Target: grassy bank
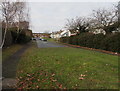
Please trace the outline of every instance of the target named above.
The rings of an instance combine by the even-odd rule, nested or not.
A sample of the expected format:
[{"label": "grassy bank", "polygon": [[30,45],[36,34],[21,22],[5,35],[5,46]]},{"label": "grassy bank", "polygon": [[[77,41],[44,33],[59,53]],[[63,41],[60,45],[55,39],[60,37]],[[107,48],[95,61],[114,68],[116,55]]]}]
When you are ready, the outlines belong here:
[{"label": "grassy bank", "polygon": [[2,50],[2,60],[5,60],[6,59],[16,52],[23,47],[23,45],[15,44],[13,45],[11,45],[11,46],[7,48]]},{"label": "grassy bank", "polygon": [[39,49],[34,45],[26,51],[21,60],[18,66],[17,76],[18,82],[19,80],[18,87],[20,89],[24,88],[27,89],[73,89],[117,89],[118,87],[118,57],[116,56],[100,53],[98,52],[81,49],[65,47],[66,48],[39,48]]},{"label": "grassy bank", "polygon": [[44,37],[43,39],[45,39],[51,42],[55,42],[55,39],[51,38]]}]

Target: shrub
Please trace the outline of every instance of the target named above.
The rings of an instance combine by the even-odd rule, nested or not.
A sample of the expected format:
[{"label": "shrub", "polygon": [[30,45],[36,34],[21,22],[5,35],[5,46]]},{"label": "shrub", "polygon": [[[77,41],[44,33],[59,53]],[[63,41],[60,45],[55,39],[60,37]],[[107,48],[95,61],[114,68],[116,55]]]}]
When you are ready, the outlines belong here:
[{"label": "shrub", "polygon": [[119,49],[120,43],[120,33],[110,34],[105,35],[101,34],[98,34],[94,35],[96,34],[86,33],[81,33],[81,34],[74,36],[68,37],[64,37],[59,40],[62,42],[67,43],[75,45],[80,45],[81,46],[93,48],[107,50],[108,51],[119,52],[120,54],[120,47]]},{"label": "shrub", "polygon": [[105,46],[101,44],[102,40],[105,38],[105,34],[104,36],[101,32],[101,34],[97,34],[94,36],[93,43],[94,44],[93,48],[100,49],[102,49],[102,46]]},{"label": "shrub", "polygon": [[69,43],[69,37],[63,37],[59,40],[64,43]]},{"label": "shrub", "polygon": [[24,35],[26,34],[21,33],[20,35],[19,33],[19,36],[17,40],[17,43],[23,44],[29,42],[31,39],[31,37]]},{"label": "shrub", "polygon": [[[21,33],[17,33],[16,30],[16,28],[12,28],[10,29],[12,34],[14,44],[15,43],[20,43],[21,44],[26,43],[30,41],[32,36],[31,33],[28,33],[32,31],[27,30],[22,30],[22,32]],[[26,32],[27,32],[27,33],[26,34]]]},{"label": "shrub", "polygon": [[[6,32],[6,36],[5,37],[4,47],[10,46],[12,44],[13,41],[12,41],[12,35],[11,35],[11,32],[9,31]],[[2,30],[2,39],[3,39],[4,32],[6,31]],[[2,41],[3,41],[3,40]]]},{"label": "shrub", "polygon": [[88,33],[83,33],[79,35],[78,40],[78,45],[88,47],[93,47],[93,42],[94,34]]},{"label": "shrub", "polygon": [[86,40],[85,43],[86,47],[88,47],[92,48],[94,45],[93,40],[95,35],[90,33],[86,33],[85,36],[86,36]]},{"label": "shrub", "polygon": [[11,31],[11,32],[13,39],[13,43],[16,43],[16,39],[18,35],[18,33],[14,31]]},{"label": "shrub", "polygon": [[[26,43],[30,41],[32,36],[32,31],[30,30],[25,30],[20,33],[17,33],[16,29],[17,31],[17,28],[15,27],[11,28],[10,28],[7,30],[5,39],[4,46],[5,47],[9,46],[14,43],[20,43],[21,44]],[[6,29],[2,28],[2,39],[3,41],[3,36],[5,31],[4,30]]]},{"label": "shrub", "polygon": [[114,34],[110,34],[105,37],[106,38],[102,40],[104,41],[100,42],[102,43],[102,48],[100,49],[102,49],[115,52],[119,52],[120,54],[120,47],[119,49],[120,45],[120,33],[116,33]]},{"label": "shrub", "polygon": [[71,36],[69,39],[70,44],[78,45],[78,36]]}]

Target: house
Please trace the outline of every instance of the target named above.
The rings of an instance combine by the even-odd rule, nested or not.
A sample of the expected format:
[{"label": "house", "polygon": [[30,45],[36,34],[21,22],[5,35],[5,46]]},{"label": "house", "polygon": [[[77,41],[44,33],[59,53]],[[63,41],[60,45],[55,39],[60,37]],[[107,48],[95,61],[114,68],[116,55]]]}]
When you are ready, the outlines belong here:
[{"label": "house", "polygon": [[96,29],[93,31],[91,32],[95,34],[103,33],[105,36],[106,33],[103,29],[99,28],[101,29]]},{"label": "house", "polygon": [[115,33],[120,32],[120,27],[115,30],[117,31],[112,31],[112,33]]},{"label": "house", "polygon": [[71,36],[71,32],[68,30],[63,30],[65,31],[61,32],[61,36],[59,37],[62,37]]},{"label": "house", "polygon": [[77,34],[78,33],[73,33],[69,30],[59,30],[61,31],[53,32],[51,33],[50,37],[56,39],[58,39],[62,37],[73,36]]},{"label": "house", "polygon": [[50,37],[55,39],[59,39],[61,36],[61,34],[62,30],[59,31],[55,32],[52,32],[50,36]]},{"label": "house", "polygon": [[49,33],[33,33],[33,37],[37,37],[41,38],[44,37],[48,37],[49,39],[50,35]]}]

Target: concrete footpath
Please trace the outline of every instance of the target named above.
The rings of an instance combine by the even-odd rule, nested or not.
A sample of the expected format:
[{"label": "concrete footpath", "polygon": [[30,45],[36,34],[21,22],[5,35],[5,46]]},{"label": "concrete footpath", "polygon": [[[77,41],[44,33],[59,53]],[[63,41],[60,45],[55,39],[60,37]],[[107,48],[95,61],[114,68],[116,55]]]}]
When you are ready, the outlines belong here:
[{"label": "concrete footpath", "polygon": [[31,43],[29,43],[25,45],[11,56],[2,62],[2,78],[4,79],[0,80],[0,85],[2,85],[2,89],[13,89],[16,85],[17,81],[16,80],[16,76],[17,66],[22,55],[25,51],[26,49],[30,47]]}]

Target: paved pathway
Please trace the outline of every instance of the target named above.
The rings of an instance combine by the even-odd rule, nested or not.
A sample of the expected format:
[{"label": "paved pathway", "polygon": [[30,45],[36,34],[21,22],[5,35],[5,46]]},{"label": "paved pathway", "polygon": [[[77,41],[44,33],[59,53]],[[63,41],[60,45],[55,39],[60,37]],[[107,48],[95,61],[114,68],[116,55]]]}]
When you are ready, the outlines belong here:
[{"label": "paved pathway", "polygon": [[[2,85],[2,88],[5,89],[11,89],[11,87],[15,87],[15,86],[17,82],[15,78],[16,76],[16,71],[18,63],[22,55],[26,49],[30,47],[30,44],[28,44],[26,45],[11,56],[7,59],[3,61],[2,66],[2,74],[3,80],[1,81],[0,79],[0,85]],[[46,41],[42,41],[37,39],[36,41],[37,43],[38,48],[42,48],[55,47],[66,47],[63,45],[51,42]]]},{"label": "paved pathway", "polygon": [[65,45],[62,45],[57,43],[46,41],[42,41],[37,39],[36,42],[37,40],[37,44],[38,48],[43,48],[56,47],[65,47]]},{"label": "paved pathway", "polygon": [[26,44],[26,45],[11,56],[7,59],[2,62],[2,76],[3,78],[2,83],[2,87],[3,89],[7,89],[10,88],[16,84],[16,79],[15,81],[17,66],[19,61],[22,55],[25,51],[26,49],[30,47],[30,44]]}]

